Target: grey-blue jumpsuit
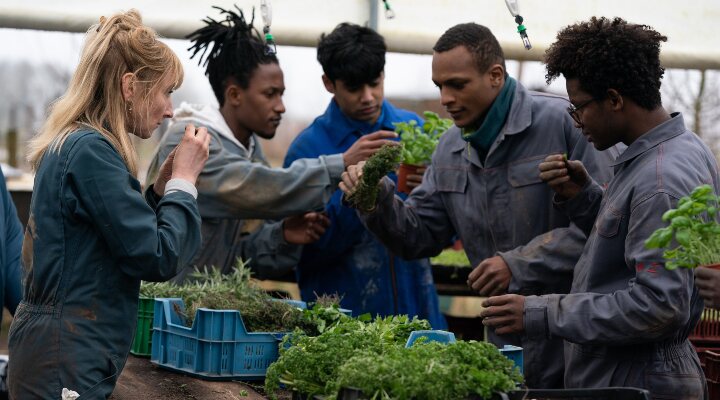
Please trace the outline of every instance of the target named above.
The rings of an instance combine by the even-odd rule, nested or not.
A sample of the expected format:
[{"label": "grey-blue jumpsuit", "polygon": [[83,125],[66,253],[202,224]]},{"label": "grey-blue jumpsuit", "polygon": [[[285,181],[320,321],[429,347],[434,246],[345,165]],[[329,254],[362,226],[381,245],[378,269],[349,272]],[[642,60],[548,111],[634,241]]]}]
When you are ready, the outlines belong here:
[{"label": "grey-blue jumpsuit", "polygon": [[[361,216],[370,230],[395,253],[407,258],[427,257],[437,254],[456,234],[460,237],[473,266],[499,253],[510,267],[513,276],[510,291],[523,294],[568,293],[572,279],[572,269],[582,252],[585,236],[562,212],[554,209],[552,202],[553,192],[539,177],[538,164],[549,154],[567,153],[569,158],[581,160],[599,182],[609,181],[611,174],[610,162],[617,153],[597,152],[583,137],[566,111],[567,99],[548,94],[529,92],[518,82],[507,121],[490,150],[483,164],[474,148],[462,139],[459,128],[453,127],[442,137],[421,185],[413,191],[405,202],[393,194],[393,183],[388,179],[383,179],[376,212]],[[528,387],[549,388],[562,386],[563,367],[562,344],[561,340],[544,338],[532,340],[516,335],[499,337],[490,331],[490,340],[497,344],[512,344],[524,347],[524,370]]]},{"label": "grey-blue jumpsuit", "polygon": [[266,160],[258,142],[250,150],[243,147],[235,140],[220,134],[220,130],[230,131],[220,113],[210,107],[182,104],[169,126],[149,169],[147,182],[153,182],[164,159],[181,140],[187,123],[207,127],[211,138],[209,158],[197,182],[199,208],[202,219],[202,246],[196,257],[172,280],[181,283],[196,267],[213,266],[228,274],[236,264],[237,258],[249,260],[254,276],[260,279],[272,278],[290,271],[299,262],[302,246],[285,243],[282,232],[282,222],[266,221],[262,219],[278,219],[322,208],[337,188],[344,165],[341,154],[298,160],[287,168],[271,168]]},{"label": "grey-blue jumpsuit", "polygon": [[699,185],[710,184],[718,191],[720,184],[716,160],[711,152],[694,133],[686,129],[682,116],[677,115],[643,135],[628,147],[614,164],[615,175],[605,191],[595,183],[589,185],[576,197],[561,204],[576,224],[589,234],[588,242],[576,267],[571,293],[528,297],[525,302],[525,326],[527,334],[534,337],[559,337],[566,340],[566,387],[581,388],[612,386],[631,386],[649,389],[654,399],[700,399],[706,396],[705,380],[696,354],[687,338],[699,319],[703,308],[703,303],[694,284],[693,273],[687,269],[665,270],[661,249],[646,249],[643,242],[657,229],[667,225],[660,218],[668,209],[675,208],[680,197],[688,194]]},{"label": "grey-blue jumpsuit", "polygon": [[149,205],[142,196],[140,184],[130,172],[120,155],[108,141],[97,132],[84,130],[70,134],[59,150],[46,152],[36,173],[29,220],[23,246],[24,294],[9,332],[9,392],[12,399],[59,399],[63,387],[78,392],[82,399],[104,399],[110,395],[127,359],[136,325],[140,280],[161,281],[174,276],[179,266],[190,260],[200,245],[200,219],[196,202],[191,194],[179,191],[166,194],[156,203]]}]

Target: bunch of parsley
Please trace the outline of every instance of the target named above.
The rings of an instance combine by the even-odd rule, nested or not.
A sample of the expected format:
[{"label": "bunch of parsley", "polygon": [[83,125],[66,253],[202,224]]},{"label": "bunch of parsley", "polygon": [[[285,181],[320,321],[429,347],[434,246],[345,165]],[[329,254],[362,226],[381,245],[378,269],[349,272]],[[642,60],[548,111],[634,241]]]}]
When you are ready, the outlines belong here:
[{"label": "bunch of parsley", "polygon": [[321,394],[330,399],[335,399],[341,387],[337,379],[340,367],[350,358],[360,353],[381,354],[389,349],[403,347],[412,331],[429,329],[429,322],[415,318],[410,319],[406,316],[379,317],[369,323],[367,315],[357,319],[349,319],[332,326],[315,338],[297,332],[286,337],[280,347],[280,358],[268,368],[265,383],[265,390],[273,399],[281,384],[290,389],[310,395]]},{"label": "bunch of parsley", "polygon": [[347,360],[340,368],[338,374],[338,386],[359,389],[368,399],[424,400],[464,399],[473,394],[489,399],[493,393],[513,390],[522,380],[522,376],[512,362],[501,354],[495,346],[487,342],[460,341],[450,344],[432,343],[418,343],[407,349],[400,347],[389,347],[383,353],[363,352]]}]

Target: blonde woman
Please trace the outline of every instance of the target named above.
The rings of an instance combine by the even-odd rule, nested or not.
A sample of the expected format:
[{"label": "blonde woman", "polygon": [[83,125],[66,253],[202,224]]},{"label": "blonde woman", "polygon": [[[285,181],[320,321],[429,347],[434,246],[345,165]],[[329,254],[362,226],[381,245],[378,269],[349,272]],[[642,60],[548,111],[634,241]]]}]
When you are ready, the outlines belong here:
[{"label": "blonde woman", "polygon": [[89,30],[79,64],[66,93],[57,101],[39,135],[30,143],[29,158],[36,172],[31,211],[23,248],[24,276],[24,295],[10,330],[9,348],[11,361],[9,379],[10,397],[20,399],[58,399],[64,388],[75,391],[84,399],[108,398],[128,356],[135,326],[140,280],[162,281],[173,277],[178,266],[189,262],[200,244],[200,219],[196,202],[195,181],[207,160],[209,139],[205,129],[188,126],[182,141],[163,164],[153,189],[144,199],[136,177],[137,161],[130,134],[147,139],[164,119],[173,116],[170,94],[183,80],[183,70],[177,57],[142,21],[137,10],[102,19]]}]

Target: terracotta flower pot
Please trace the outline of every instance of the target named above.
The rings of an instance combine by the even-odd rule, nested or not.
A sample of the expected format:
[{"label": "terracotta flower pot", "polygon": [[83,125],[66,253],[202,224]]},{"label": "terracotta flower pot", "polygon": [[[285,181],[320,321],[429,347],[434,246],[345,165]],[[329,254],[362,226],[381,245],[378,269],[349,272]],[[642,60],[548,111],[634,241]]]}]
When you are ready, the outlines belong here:
[{"label": "terracotta flower pot", "polygon": [[413,189],[407,186],[407,176],[410,175],[417,174],[418,169],[425,167],[421,165],[417,165],[407,164],[401,163],[398,172],[398,191],[404,193],[409,194],[411,191]]},{"label": "terracotta flower pot", "polygon": [[720,263],[716,263],[714,264],[705,265],[701,265],[698,267],[702,267],[710,269],[719,270],[720,270]]}]

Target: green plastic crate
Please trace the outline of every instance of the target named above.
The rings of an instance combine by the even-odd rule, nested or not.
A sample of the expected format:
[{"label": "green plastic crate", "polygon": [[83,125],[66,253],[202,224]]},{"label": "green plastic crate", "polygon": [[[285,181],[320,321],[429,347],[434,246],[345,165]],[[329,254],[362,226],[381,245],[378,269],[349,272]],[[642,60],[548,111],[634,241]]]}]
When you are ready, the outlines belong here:
[{"label": "green plastic crate", "polygon": [[130,351],[133,355],[146,357],[150,357],[151,353],[154,309],[154,299],[142,297],[139,299],[136,331],[133,343]]}]

